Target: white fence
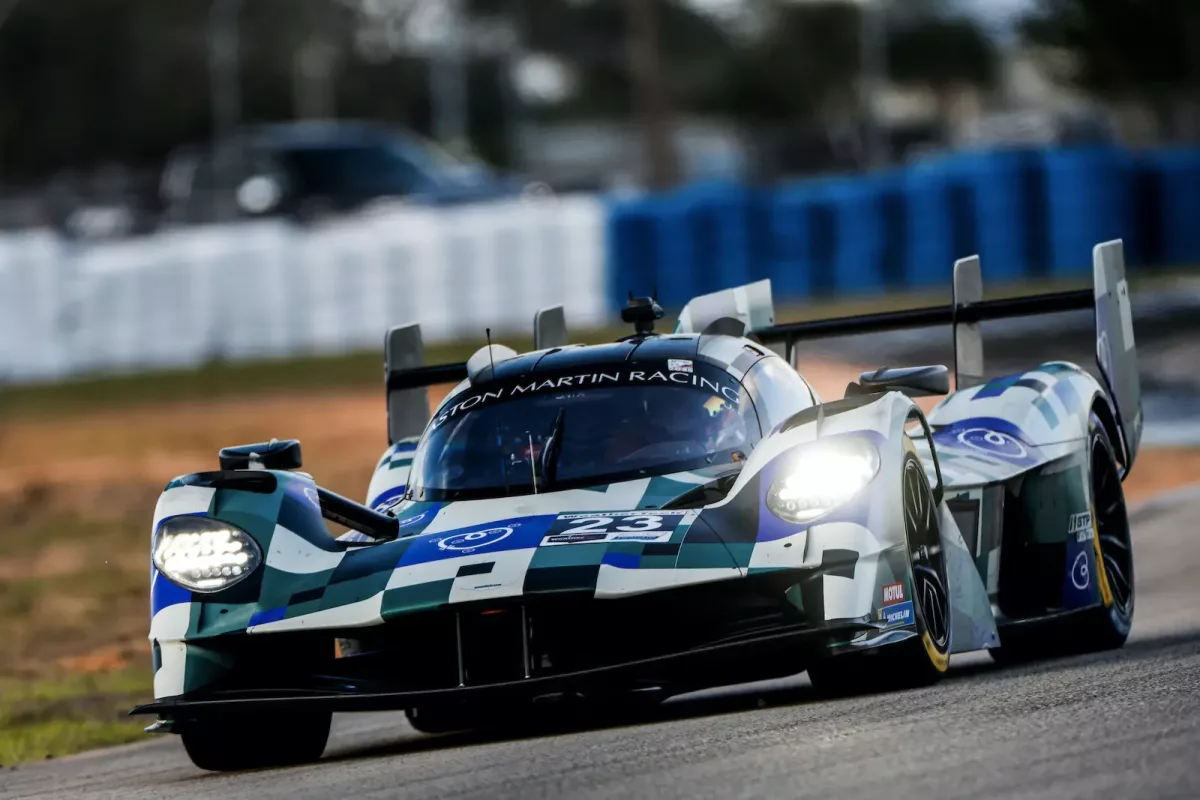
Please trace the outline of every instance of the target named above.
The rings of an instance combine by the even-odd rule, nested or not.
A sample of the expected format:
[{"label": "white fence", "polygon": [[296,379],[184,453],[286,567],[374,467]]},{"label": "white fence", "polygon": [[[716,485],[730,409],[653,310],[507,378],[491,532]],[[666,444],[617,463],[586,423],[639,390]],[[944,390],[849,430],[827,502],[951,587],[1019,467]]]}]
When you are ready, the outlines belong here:
[{"label": "white fence", "polygon": [[562,303],[573,328],[601,323],[607,316],[604,279],[604,214],[601,202],[588,196],[540,200],[515,200],[453,209],[397,209],[307,230],[276,221],[169,232],[145,239],[77,247],[44,233],[0,237],[0,381],[27,382],[101,372],[124,372],[195,365],[214,358],[240,359],[381,349],[385,330],[392,325],[420,321],[426,342],[483,335],[484,328],[531,333],[535,310]]}]

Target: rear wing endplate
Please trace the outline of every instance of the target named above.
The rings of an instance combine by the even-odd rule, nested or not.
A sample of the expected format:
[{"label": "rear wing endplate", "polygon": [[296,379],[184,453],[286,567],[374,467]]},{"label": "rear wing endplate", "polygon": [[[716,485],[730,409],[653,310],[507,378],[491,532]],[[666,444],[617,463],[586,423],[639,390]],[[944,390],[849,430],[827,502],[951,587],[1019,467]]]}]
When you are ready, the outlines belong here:
[{"label": "rear wing endplate", "polygon": [[722,319],[733,319],[742,323],[746,331],[753,332],[774,325],[775,317],[770,280],[764,280],[696,297],[690,300],[680,313],[674,332],[684,334],[702,334],[712,325]]},{"label": "rear wing endplate", "polygon": [[1131,468],[1139,448],[1143,422],[1139,374],[1128,285],[1126,278],[1123,241],[1115,240],[1095,246],[1093,253],[1093,271],[1096,317],[1096,344],[1097,364],[1114,403],[1116,419],[1125,452],[1124,465],[1126,472]]},{"label": "rear wing endplate", "polygon": [[[389,445],[404,439],[419,437],[423,432],[432,414],[429,402],[428,387],[443,384],[456,384],[468,378],[468,368],[466,362],[426,366],[422,338],[419,324],[414,323],[389,329],[385,338],[385,387],[387,403],[387,424]],[[563,306],[558,306],[537,311],[534,321],[534,341],[536,350],[565,346],[567,342],[567,331]]]},{"label": "rear wing endplate", "polygon": [[964,310],[983,301],[981,263],[979,255],[956,261],[953,278],[953,294],[954,316],[953,327],[955,358],[955,389],[959,390],[982,384],[984,380],[984,360],[981,326],[979,321],[963,321],[960,316]]}]

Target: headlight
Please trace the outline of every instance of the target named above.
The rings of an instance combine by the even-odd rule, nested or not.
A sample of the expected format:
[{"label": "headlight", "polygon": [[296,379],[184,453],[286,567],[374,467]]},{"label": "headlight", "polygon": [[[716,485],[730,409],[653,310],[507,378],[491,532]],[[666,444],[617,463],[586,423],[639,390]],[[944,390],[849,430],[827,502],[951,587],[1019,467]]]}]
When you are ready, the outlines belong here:
[{"label": "headlight", "polygon": [[848,437],[842,439],[819,443],[807,448],[785,468],[784,472],[770,487],[767,497],[768,508],[776,515],[789,522],[801,524],[813,521],[847,502],[874,478],[879,468],[880,460],[878,451],[872,443],[862,438]]},{"label": "headlight", "polygon": [[180,516],[168,519],[161,523],[154,540],[153,561],[156,568],[170,580],[193,591],[206,593],[219,591],[239,582],[253,572],[262,562],[261,550],[255,541],[243,530],[226,522],[198,516]]}]

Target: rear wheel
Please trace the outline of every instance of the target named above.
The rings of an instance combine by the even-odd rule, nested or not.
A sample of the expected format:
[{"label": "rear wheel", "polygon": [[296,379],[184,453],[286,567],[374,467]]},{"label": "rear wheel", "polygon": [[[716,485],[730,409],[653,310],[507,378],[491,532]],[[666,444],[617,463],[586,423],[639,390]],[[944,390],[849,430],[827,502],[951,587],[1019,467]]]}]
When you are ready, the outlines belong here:
[{"label": "rear wheel", "polygon": [[331,726],[331,713],[309,714],[262,718],[227,718],[195,721],[181,726],[181,737],[186,751],[195,766],[209,771],[231,771],[301,764],[319,760],[326,746]]},{"label": "rear wheel", "polygon": [[1134,608],[1134,566],[1129,520],[1114,448],[1105,428],[1094,411],[1089,418],[1088,457],[1091,514],[1093,525],[1092,545],[1102,606],[1076,616],[1045,623],[1031,623],[1029,630],[1018,628],[1000,631],[1002,647],[989,651],[996,661],[1004,664],[1057,656],[1114,649],[1123,646],[1130,632]]},{"label": "rear wheel", "polygon": [[909,449],[905,455],[902,476],[905,532],[913,610],[917,636],[860,653],[848,654],[820,661],[808,668],[809,678],[818,691],[828,694],[842,694],[865,690],[891,690],[932,684],[948,670],[951,614],[945,556],[942,547],[936,505],[925,471],[917,455]]}]

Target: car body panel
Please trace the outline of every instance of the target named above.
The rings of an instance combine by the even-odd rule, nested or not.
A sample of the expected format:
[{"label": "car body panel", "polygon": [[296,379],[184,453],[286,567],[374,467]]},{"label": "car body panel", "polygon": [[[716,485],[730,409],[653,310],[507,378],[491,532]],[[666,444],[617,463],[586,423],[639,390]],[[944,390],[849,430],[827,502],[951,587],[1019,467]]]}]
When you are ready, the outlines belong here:
[{"label": "car body panel", "polygon": [[[996,378],[983,384],[954,393],[944,399],[928,414],[943,476],[949,487],[970,487],[1009,480],[1030,469],[1070,455],[1086,440],[1089,412],[1097,403],[1110,407],[1105,390],[1096,379],[1076,365],[1066,362],[1048,362],[1032,370]],[[927,452],[930,444],[922,441],[921,447]]]}]

